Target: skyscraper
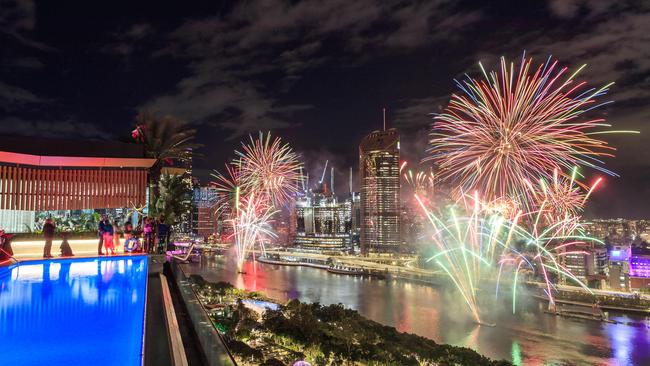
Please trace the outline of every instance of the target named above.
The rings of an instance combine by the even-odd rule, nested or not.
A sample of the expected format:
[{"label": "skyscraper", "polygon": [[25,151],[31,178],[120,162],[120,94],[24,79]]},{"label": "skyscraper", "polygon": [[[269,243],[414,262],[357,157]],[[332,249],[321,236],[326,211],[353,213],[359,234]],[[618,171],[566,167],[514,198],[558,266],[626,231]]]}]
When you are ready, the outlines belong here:
[{"label": "skyscraper", "polygon": [[361,207],[361,249],[364,254],[371,252],[380,253],[395,253],[399,252],[400,236],[400,186],[399,163],[400,156],[399,133],[396,129],[392,128],[387,130],[372,132],[363,139],[359,147],[359,156]]},{"label": "skyscraper", "polygon": [[303,196],[296,199],[294,215],[295,234],[294,239],[295,246],[305,250],[326,251],[348,251],[351,247],[351,212],[352,200],[339,202],[333,192],[327,189],[327,185],[322,183],[320,189],[310,190]]}]

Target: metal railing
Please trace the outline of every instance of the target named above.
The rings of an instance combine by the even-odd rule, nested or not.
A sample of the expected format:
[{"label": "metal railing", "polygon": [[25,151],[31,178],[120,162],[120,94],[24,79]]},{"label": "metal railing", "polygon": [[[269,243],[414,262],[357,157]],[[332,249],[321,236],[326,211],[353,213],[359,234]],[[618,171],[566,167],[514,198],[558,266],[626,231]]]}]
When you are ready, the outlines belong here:
[{"label": "metal railing", "polygon": [[209,366],[237,366],[237,364],[227,347],[223,337],[214,326],[209,316],[207,311],[201,303],[188,278],[180,266],[175,261],[171,261],[171,267],[174,278],[191,320],[193,326],[205,355],[208,362]]}]

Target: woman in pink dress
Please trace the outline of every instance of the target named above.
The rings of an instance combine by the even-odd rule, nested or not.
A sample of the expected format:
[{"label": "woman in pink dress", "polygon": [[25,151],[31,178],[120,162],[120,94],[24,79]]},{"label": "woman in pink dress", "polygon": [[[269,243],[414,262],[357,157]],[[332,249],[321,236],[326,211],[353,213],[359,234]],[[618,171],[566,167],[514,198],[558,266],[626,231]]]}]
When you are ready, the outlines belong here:
[{"label": "woman in pink dress", "polygon": [[115,250],[113,238],[113,227],[110,223],[106,226],[105,231],[103,235],[103,238],[104,246],[107,254],[115,255]]}]

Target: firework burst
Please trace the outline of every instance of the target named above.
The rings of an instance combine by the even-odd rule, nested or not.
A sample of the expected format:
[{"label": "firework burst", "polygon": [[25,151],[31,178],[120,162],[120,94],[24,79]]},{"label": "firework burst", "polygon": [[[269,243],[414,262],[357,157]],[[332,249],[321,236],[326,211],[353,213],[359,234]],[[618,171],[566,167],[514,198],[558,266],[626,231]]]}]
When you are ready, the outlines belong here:
[{"label": "firework burst", "polygon": [[285,203],[297,191],[302,179],[302,166],[297,156],[287,144],[283,144],[279,138],[272,139],[270,134],[265,135],[260,132],[257,140],[250,136],[250,144],[242,143],[242,151],[236,151],[238,157],[225,166],[225,175],[218,172],[213,173],[213,185],[218,192],[217,211],[228,218],[226,222],[231,226],[235,244],[237,268],[241,272],[250,252],[257,246],[264,252],[266,243],[276,237],[271,227],[274,215],[279,211],[275,208]]},{"label": "firework burst", "polygon": [[255,140],[251,135],[248,143],[242,142],[242,151],[236,151],[238,158],[231,163],[237,167],[242,189],[247,192],[260,192],[268,197],[276,207],[282,206],[296,193],[300,190],[300,184],[303,178],[301,172],[302,165],[299,160],[298,156],[287,143],[283,143],[279,137],[272,138],[270,133],[264,135],[261,131]]},{"label": "firework burst", "polygon": [[577,167],[574,167],[570,176],[563,174],[556,168],[553,172],[552,178],[549,182],[543,178],[539,178],[539,183],[536,185],[525,179],[524,184],[527,191],[527,196],[525,200],[520,200],[522,204],[528,204],[525,208],[529,211],[543,212],[543,218],[547,224],[560,221],[573,219],[578,220],[582,214],[585,204],[592,193],[602,182],[602,178],[598,178],[591,186],[585,184],[578,180],[577,173]]},{"label": "firework burst", "polygon": [[614,148],[596,137],[602,133],[633,132],[601,130],[610,126],[601,118],[587,118],[586,113],[610,102],[598,103],[598,99],[606,93],[611,83],[597,89],[587,87],[585,83],[577,81],[576,77],[584,65],[570,75],[566,67],[559,68],[556,61],[549,59],[535,68],[531,59],[526,60],[524,55],[518,68],[501,57],[501,72],[486,72],[481,64],[484,80],[469,79],[463,82],[456,82],[463,93],[453,95],[445,111],[435,117],[430,142],[428,159],[436,163],[441,170],[441,177],[458,183],[460,192],[471,192],[478,190],[485,200],[507,197],[524,197],[526,193],[522,181],[536,181],[540,178],[552,179],[551,173],[557,169],[569,170],[575,166],[587,166],[614,176],[614,173],[602,167],[601,157],[612,156]]}]

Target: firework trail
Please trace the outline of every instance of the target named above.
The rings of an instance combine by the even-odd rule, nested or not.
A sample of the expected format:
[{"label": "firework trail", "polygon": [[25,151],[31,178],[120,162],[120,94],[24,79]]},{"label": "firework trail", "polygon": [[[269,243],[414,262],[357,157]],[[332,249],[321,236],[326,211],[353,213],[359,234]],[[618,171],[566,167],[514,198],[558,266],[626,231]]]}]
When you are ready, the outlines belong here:
[{"label": "firework trail", "polygon": [[471,192],[478,190],[484,200],[490,200],[509,197],[518,200],[527,193],[521,182],[525,180],[533,182],[541,178],[552,180],[551,173],[557,169],[571,170],[575,166],[589,167],[611,175],[616,175],[603,167],[600,158],[612,155],[614,148],[596,137],[601,134],[633,131],[612,131],[602,118],[588,118],[586,113],[610,102],[597,102],[608,90],[612,83],[597,89],[587,87],[585,83],[575,80],[584,65],[570,75],[566,67],[560,68],[549,58],[544,64],[534,67],[531,59],[525,60],[525,53],[518,68],[501,57],[501,71],[487,73],[479,62],[484,78],[480,80],[470,78],[457,84],[463,93],[453,95],[444,113],[435,116],[427,157],[441,168],[441,177],[459,184],[458,192]]},{"label": "firework trail", "polygon": [[404,180],[411,188],[417,192],[425,192],[429,190],[434,188],[435,178],[433,172],[418,171],[414,173],[412,169],[408,169],[403,175]]},{"label": "firework trail", "polygon": [[242,151],[235,151],[238,156],[231,164],[238,166],[241,189],[247,193],[252,192],[261,192],[269,198],[274,206],[279,207],[288,202],[294,194],[300,191],[300,185],[302,181],[301,164],[297,155],[287,143],[283,143],[279,137],[272,138],[270,133],[264,135],[261,131],[255,140],[251,135],[248,143],[242,142]]},{"label": "firework trail", "polygon": [[298,161],[298,157],[287,144],[282,144],[279,138],[272,138],[269,132],[266,136],[260,132],[256,140],[251,135],[249,144],[242,142],[242,151],[236,151],[238,157],[225,166],[225,175],[218,172],[213,173],[213,185],[218,192],[217,211],[228,217],[227,223],[232,227],[236,253],[237,266],[240,273],[251,250],[258,246],[265,252],[265,243],[276,237],[271,228],[273,216],[279,211],[275,208],[285,203],[297,192],[302,181],[302,164]]},{"label": "firework trail", "polygon": [[272,205],[268,204],[268,200],[261,195],[250,194],[252,195],[242,198],[233,218],[229,220],[234,230],[235,247],[236,251],[237,268],[239,272],[243,272],[243,265],[247,258],[249,253],[254,249],[257,243],[264,254],[265,250],[265,242],[277,236],[272,230],[271,225],[273,215],[277,212]]},{"label": "firework trail", "polygon": [[[552,293],[554,289],[549,273],[569,279],[588,290],[586,286],[563,265],[560,256],[581,252],[567,249],[594,240],[577,234],[579,227],[577,221],[568,219],[547,225],[540,219],[544,212],[524,213],[520,211],[511,219],[498,212],[494,212],[491,204],[482,202],[477,193],[464,199],[465,207],[452,206],[447,215],[442,216],[433,212],[419,196],[414,196],[428,219],[432,230],[431,239],[436,249],[436,253],[428,259],[439,267],[451,281],[464,300],[474,320],[483,325],[478,297],[482,290],[494,287],[498,296],[500,284],[508,274],[512,287],[513,295],[512,302],[514,311],[516,304],[516,289],[523,269],[532,272],[544,281],[550,301],[554,302]],[[534,224],[530,230],[522,223],[527,216],[531,216]]]}]

